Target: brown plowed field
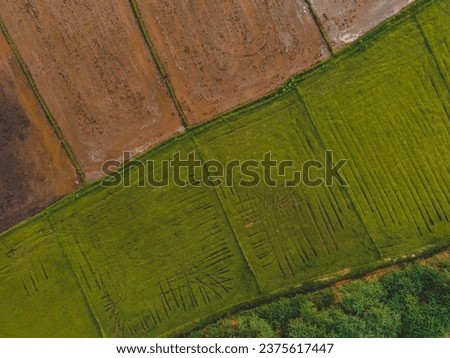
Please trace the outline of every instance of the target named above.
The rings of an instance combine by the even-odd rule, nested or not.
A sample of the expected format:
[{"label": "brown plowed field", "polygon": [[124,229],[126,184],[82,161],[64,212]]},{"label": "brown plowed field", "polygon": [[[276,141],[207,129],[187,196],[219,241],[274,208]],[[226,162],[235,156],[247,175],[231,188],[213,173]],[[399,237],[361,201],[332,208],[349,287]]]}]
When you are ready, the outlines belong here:
[{"label": "brown plowed field", "polygon": [[0,32],[0,232],[25,218],[36,213],[61,197],[76,189],[78,182],[76,172],[32,91],[23,73],[19,64],[4,38]]},{"label": "brown plowed field", "polygon": [[210,119],[243,103],[257,98],[275,89],[291,76],[320,61],[329,55],[325,44],[306,3],[302,0],[266,0],[250,1],[232,0],[216,1],[198,0],[182,1],[160,0],[138,0],[144,22],[154,46],[165,68],[190,124],[195,124]]},{"label": "brown plowed field", "polygon": [[180,129],[180,122],[173,103],[146,46],[128,1],[119,0],[97,1],[16,0],[0,2],[0,14],[10,34],[22,55],[42,95],[63,132],[88,179],[101,177],[101,166],[104,160],[121,158],[123,151],[130,151],[134,154],[145,151],[149,147],[166,139]]},{"label": "brown plowed field", "polygon": [[347,44],[352,42],[371,29],[399,11],[407,5],[413,2],[413,0],[310,0],[328,36],[332,48],[338,49]]}]

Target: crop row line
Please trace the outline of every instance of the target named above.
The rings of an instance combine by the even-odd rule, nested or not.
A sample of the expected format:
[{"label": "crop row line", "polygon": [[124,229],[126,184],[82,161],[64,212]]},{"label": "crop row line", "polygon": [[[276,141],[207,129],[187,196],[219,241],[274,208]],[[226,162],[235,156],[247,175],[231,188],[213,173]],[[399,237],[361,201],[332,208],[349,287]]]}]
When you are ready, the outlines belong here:
[{"label": "crop row line", "polygon": [[327,33],[322,24],[315,10],[310,1],[311,0],[305,0],[306,3],[312,16],[315,23],[319,30],[324,41],[331,56],[335,55],[334,54],[334,50],[333,50],[329,40],[328,37]]},{"label": "crop row line", "polygon": [[[440,77],[445,85],[448,91],[450,92],[450,89],[449,84],[446,79],[444,75],[444,71],[442,69],[440,65],[437,57],[430,43],[424,30],[421,22],[418,17],[416,12],[414,18],[415,22],[423,38],[425,45],[426,48],[432,58]],[[444,110],[448,113],[446,114],[450,117],[449,113],[447,112],[447,108],[443,104]],[[442,98],[441,101],[442,103]]]},{"label": "crop row line", "polygon": [[[376,249],[380,259],[383,259],[384,257],[380,249],[376,243],[367,226],[362,218],[358,208],[349,194],[346,189],[339,186],[339,188],[345,197],[351,202],[355,212],[358,218],[358,220],[362,225],[368,236]],[[312,116],[309,108],[306,102],[303,98],[298,88],[295,92],[297,97],[299,101],[304,107],[306,111],[307,116],[307,120],[311,123],[314,133],[322,148],[326,151],[326,147],[317,127],[315,121]]]},{"label": "crop row line", "polygon": [[[250,260],[246,254],[239,239],[238,235],[235,230],[232,224],[227,211],[220,196],[217,191],[217,188],[213,188],[214,194],[216,198],[221,210],[224,215],[227,227],[229,228],[236,242],[240,252],[244,260],[246,266],[248,267],[249,271],[254,279],[258,288],[259,294],[263,293],[262,292],[261,285],[258,281],[256,273],[254,269],[251,264]],[[203,154],[194,136],[190,135],[189,136],[195,145],[196,149],[201,161],[204,162]]]},{"label": "crop row line", "polygon": [[85,291],[85,290],[76,273],[72,263],[68,256],[65,248],[60,240],[58,232],[55,228],[50,215],[47,215],[47,220],[55,236],[57,242],[65,261],[69,267],[71,272],[78,287],[88,310],[96,326],[99,333],[100,333],[102,338],[106,338],[104,330],[100,322],[100,319],[96,316],[95,311]]}]

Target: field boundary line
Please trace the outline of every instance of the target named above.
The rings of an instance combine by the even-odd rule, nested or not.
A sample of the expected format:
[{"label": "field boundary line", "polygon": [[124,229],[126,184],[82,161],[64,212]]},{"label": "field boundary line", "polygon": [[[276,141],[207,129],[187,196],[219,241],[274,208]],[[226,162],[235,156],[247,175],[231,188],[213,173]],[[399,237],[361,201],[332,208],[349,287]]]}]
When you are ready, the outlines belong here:
[{"label": "field boundary line", "polygon": [[[258,290],[257,294],[262,296],[263,291],[261,286],[257,278],[255,271],[252,266],[249,259],[246,254],[236,232],[232,224],[227,211],[218,193],[216,188],[214,186],[213,190],[218,203],[224,215],[226,222],[227,227],[229,228],[236,242],[244,260],[245,265],[247,266],[257,286]],[[203,153],[195,138],[191,135],[190,138],[194,143],[199,155],[200,159],[203,163],[205,162],[204,158]]]},{"label": "field boundary line", "polygon": [[322,23],[319,18],[315,9],[311,3],[310,0],[305,0],[305,4],[306,3],[310,13],[312,16],[315,23],[318,28],[330,54],[330,56],[334,56],[334,50],[330,44],[330,43],[327,32],[324,28]]},{"label": "field boundary line", "polygon": [[373,28],[354,41],[336,50],[333,55],[299,72],[294,74],[276,88],[262,96],[258,98],[244,102],[214,117],[207,121],[190,125],[186,130],[204,130],[218,122],[227,120],[247,111],[265,104],[276,99],[288,91],[294,88],[300,83],[311,76],[335,65],[337,61],[342,61],[358,52],[363,48],[385,34],[390,31],[393,26],[398,26],[408,19],[414,11],[428,6],[438,0],[416,0],[398,12],[386,20],[379,23]]},{"label": "field boundary line", "polygon": [[[174,141],[182,140],[186,137],[202,131],[208,130],[221,122],[226,122],[230,120],[236,120],[237,116],[276,100],[285,93],[291,90],[299,91],[295,88],[310,76],[320,73],[336,63],[336,61],[342,61],[358,52],[369,43],[375,41],[396,26],[401,24],[409,18],[413,12],[420,10],[436,2],[438,0],[415,0],[413,3],[407,6],[389,19],[379,24],[360,38],[346,46],[338,50],[335,56],[331,56],[299,73],[293,75],[281,85],[272,91],[257,99],[243,103],[205,122],[189,126],[184,132],[177,134],[136,156],[134,159],[138,160],[157,152]],[[103,178],[91,182],[87,182],[72,193],[50,205],[44,210],[32,216],[4,231],[0,233],[0,236],[10,233],[19,229],[24,225],[34,220],[38,220],[46,211],[51,210],[56,211],[72,202],[78,198],[98,189],[101,185]],[[116,174],[127,169],[129,163],[126,163],[117,169]],[[3,25],[0,18],[0,26]]]},{"label": "field boundary line", "polygon": [[[437,57],[432,47],[424,30],[421,22],[418,16],[417,12],[416,11],[414,18],[416,24],[424,41],[426,49],[433,61],[435,65],[441,79],[444,83],[448,91],[450,92],[450,88],[449,84],[446,79],[440,65]],[[443,104],[441,98],[440,100],[444,107],[445,109],[445,105]]]},{"label": "field boundary line", "polygon": [[101,335],[101,338],[107,338],[104,331],[99,319],[96,315],[94,310],[80,281],[76,273],[71,260],[69,258],[63,244],[62,244],[57,230],[55,230],[54,225],[52,221],[51,216],[47,214],[47,219],[54,235],[55,239],[59,246],[62,252],[62,254],[70,269],[79,288],[84,300],[87,307],[96,325],[98,330]]},{"label": "field boundary line", "polygon": [[182,124],[184,128],[188,128],[188,123],[185,115],[181,105],[176,95],[173,87],[169,80],[167,73],[158,55],[157,54],[149,35],[142,18],[141,12],[136,0],[129,0],[129,2],[141,33],[148,48],[159,73],[162,77],[171,98],[174,103]]},{"label": "field boundary line", "polygon": [[[381,260],[385,259],[385,258],[381,250],[376,243],[373,237],[363,219],[354,201],[349,194],[346,189],[339,186],[340,190],[346,198],[350,201],[359,221],[360,221],[364,228],[370,240],[374,246],[378,255]],[[308,106],[306,102],[302,96],[298,87],[295,91],[297,97],[300,103],[304,106],[309,122],[311,123],[314,134],[317,138],[321,146],[324,150],[328,150],[320,134],[316,124],[312,116]]]},{"label": "field boundary line", "polygon": [[204,327],[205,325],[213,323],[220,319],[233,314],[239,313],[246,310],[253,309],[272,302],[278,299],[304,293],[315,292],[322,289],[327,288],[336,283],[345,280],[356,280],[379,269],[415,262],[420,259],[430,257],[440,252],[450,249],[450,241],[443,243],[433,244],[414,250],[402,255],[391,256],[384,259],[380,259],[352,268],[350,272],[344,274],[339,272],[335,272],[315,277],[307,281],[294,285],[290,285],[255,298],[246,300],[241,303],[223,311],[218,311],[208,317],[200,322],[189,322],[166,332],[158,337],[170,337],[177,336],[182,337],[191,332]]},{"label": "field boundary line", "polygon": [[0,28],[6,40],[13,52],[20,65],[25,76],[35,96],[44,112],[47,119],[55,133],[64,150],[68,156],[71,163],[74,167],[83,184],[86,183],[86,178],[69,144],[65,138],[62,131],[50,111],[50,110],[39,91],[29,70],[25,62],[8,31],[2,19],[0,17]]}]

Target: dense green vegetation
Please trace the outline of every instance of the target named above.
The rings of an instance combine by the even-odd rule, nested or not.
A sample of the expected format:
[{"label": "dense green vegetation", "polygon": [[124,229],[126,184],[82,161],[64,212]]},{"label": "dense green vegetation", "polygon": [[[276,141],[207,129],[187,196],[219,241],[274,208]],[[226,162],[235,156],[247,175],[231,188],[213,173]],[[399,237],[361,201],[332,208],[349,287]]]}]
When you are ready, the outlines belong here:
[{"label": "dense green vegetation", "polygon": [[[443,75],[448,58],[439,38],[440,27],[420,26],[419,19],[429,17],[444,24],[447,13],[440,7],[449,0],[425,2],[435,7],[412,7],[402,18],[387,24],[368,38],[309,73],[291,82],[274,96],[237,111],[203,127],[194,129],[141,157],[141,161],[154,160],[154,168],[128,165],[122,174],[130,178],[130,188],[89,185],[34,218],[0,235],[0,301],[4,308],[0,314],[0,336],[143,336],[174,335],[229,312],[288,291],[316,288],[344,276],[350,276],[446,245],[450,242],[449,157],[448,89]],[[182,158],[193,151],[203,160],[262,159],[264,153],[271,151],[273,160],[293,160],[300,165],[307,159],[323,159],[327,149],[333,150],[337,159],[350,158],[350,163],[343,173],[350,186],[287,187],[276,177],[278,186],[234,187],[209,187],[193,183],[184,187],[170,185],[158,188],[142,184],[146,171],[159,178],[161,163],[180,150]],[[284,329],[297,333],[309,329],[320,331],[330,328],[325,322],[348,319],[343,335],[359,329],[358,312],[346,318],[344,308],[324,312],[321,322],[297,320]],[[239,318],[242,332],[257,331],[266,336],[275,328],[259,315]],[[408,307],[420,316],[428,313],[411,298],[392,297],[392,301]],[[401,329],[393,314],[393,320],[371,331],[374,335]],[[379,323],[392,312],[374,303],[371,308]],[[376,284],[366,288],[373,297],[385,297]],[[331,298],[325,294],[319,301],[325,305]],[[228,332],[234,332],[235,322],[228,322]]]},{"label": "dense green vegetation", "polygon": [[[397,255],[409,251],[418,245],[425,245],[447,237],[450,218],[450,173],[448,169],[450,155],[449,138],[450,124],[448,114],[450,110],[450,99],[447,85],[442,77],[438,61],[428,47],[422,35],[416,18],[412,16],[399,26],[393,26],[375,41],[362,44],[360,53],[336,59],[328,64],[326,69],[313,74],[297,85],[326,148],[332,148],[339,158],[351,158],[347,173],[349,182],[359,184],[348,186],[348,192],[372,238],[385,256]],[[446,46],[442,45],[435,52],[446,51]],[[447,13],[441,10],[442,18],[448,18]],[[433,33],[438,33],[441,26],[436,26]]]},{"label": "dense green vegetation", "polygon": [[[417,17],[421,31],[422,31],[426,41],[428,49],[433,55],[439,68],[440,75],[445,79],[448,91],[450,84],[450,28],[448,25],[450,21],[450,1],[447,0],[435,2],[423,10],[417,13]],[[446,91],[443,95],[447,104],[448,105],[450,98],[450,92]],[[435,30],[439,28],[439,32]],[[447,114],[448,112],[448,106],[447,107]]]},{"label": "dense green vegetation", "polygon": [[444,337],[450,333],[450,259],[430,259],[429,265],[414,264],[387,274],[375,280],[357,280],[332,289],[328,288],[314,293],[297,295],[293,297],[279,299],[273,302],[221,320],[204,328],[191,333],[189,337],[303,337],[307,338],[322,337],[336,337],[340,338],[355,337]]},{"label": "dense green vegetation", "polygon": [[[381,258],[354,209],[346,192],[336,185],[330,187],[323,185],[314,188],[301,185],[288,188],[284,183],[287,177],[274,175],[273,179],[278,181],[277,187],[270,187],[262,183],[255,187],[235,186],[228,188],[224,186],[218,187],[219,197],[254,272],[262,291],[269,292],[328,273],[355,267]],[[305,161],[313,159],[324,162],[325,150],[316,134],[303,105],[294,93],[290,93],[268,105],[240,116],[235,121],[229,120],[218,125],[212,130],[200,132],[196,140],[205,158],[218,160],[223,163],[235,160],[257,159],[262,160],[264,153],[270,152],[273,160],[281,161],[287,159],[293,160],[297,171]],[[241,179],[242,174],[236,171],[236,180]],[[262,168],[257,169],[263,177]]]}]

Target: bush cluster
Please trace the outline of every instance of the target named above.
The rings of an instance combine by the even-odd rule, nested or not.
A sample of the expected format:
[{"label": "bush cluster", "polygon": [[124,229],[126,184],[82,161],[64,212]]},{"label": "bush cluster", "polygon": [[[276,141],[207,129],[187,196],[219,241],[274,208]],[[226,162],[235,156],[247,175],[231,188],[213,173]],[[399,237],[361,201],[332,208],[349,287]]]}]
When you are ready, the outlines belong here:
[{"label": "bush cluster", "polygon": [[279,299],[273,302],[223,319],[202,329],[192,332],[190,337],[303,337],[307,338],[324,337],[446,337],[450,332],[450,260],[442,260],[432,259],[432,266],[414,263],[373,280],[356,280],[344,285],[307,294],[300,294],[293,297]]}]

